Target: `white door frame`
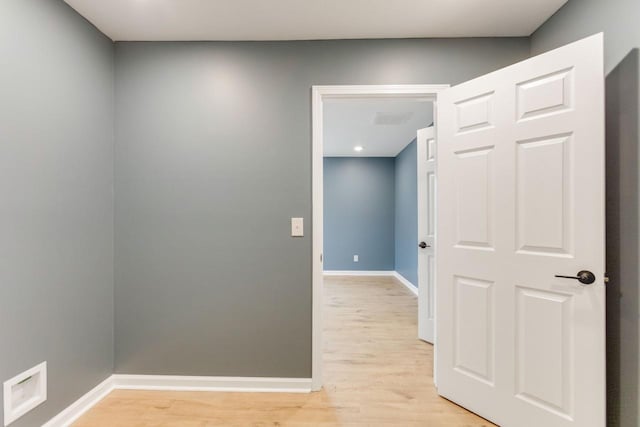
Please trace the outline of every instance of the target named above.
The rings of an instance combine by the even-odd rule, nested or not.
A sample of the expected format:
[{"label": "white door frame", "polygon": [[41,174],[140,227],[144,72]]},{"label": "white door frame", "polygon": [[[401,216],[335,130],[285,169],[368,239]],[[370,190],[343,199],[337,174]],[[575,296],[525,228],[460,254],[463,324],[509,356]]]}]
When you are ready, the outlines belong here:
[{"label": "white door frame", "polygon": [[327,99],[345,98],[350,99],[391,98],[414,99],[434,102],[434,119],[437,107],[436,103],[438,93],[450,87],[447,83],[437,85],[354,85],[312,86],[312,246],[312,390],[316,391],[321,389],[323,384],[322,367],[323,346],[322,341],[323,323],[322,319],[323,299],[323,265],[322,261],[323,245],[323,102]]}]

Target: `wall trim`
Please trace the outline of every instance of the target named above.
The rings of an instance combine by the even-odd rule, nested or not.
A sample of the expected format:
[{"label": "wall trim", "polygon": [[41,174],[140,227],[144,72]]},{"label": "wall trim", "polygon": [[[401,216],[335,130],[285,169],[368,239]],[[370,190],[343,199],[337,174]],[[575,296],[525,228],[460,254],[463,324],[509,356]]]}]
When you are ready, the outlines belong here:
[{"label": "wall trim", "polygon": [[375,276],[394,277],[411,292],[416,296],[418,296],[418,288],[412,283],[398,272],[396,271],[362,271],[354,270],[340,271],[331,270],[322,272],[324,276],[350,276],[371,277]]},{"label": "wall trim", "polygon": [[190,376],[141,375],[133,375],[113,374],[114,389],[143,390],[197,391],[251,392],[274,392],[297,393],[307,393],[311,391],[311,378],[280,378],[258,377],[224,377]]},{"label": "wall trim", "polygon": [[336,270],[327,270],[322,272],[324,276],[393,276],[395,272],[391,270],[387,271],[375,271],[353,270],[346,270],[342,271]]},{"label": "wall trim", "polygon": [[51,419],[42,426],[45,427],[66,427],[71,425],[85,413],[108,395],[114,389],[113,376],[110,376]]},{"label": "wall trim", "polygon": [[399,272],[395,271],[394,271],[392,275],[411,292],[416,296],[418,296],[419,292],[418,288],[401,274]]},{"label": "wall trim", "polygon": [[311,393],[312,378],[281,378],[259,377],[219,377],[197,376],[134,375],[113,374],[98,385],[44,424],[43,427],[67,427],[71,425],[114,390],[118,390],[185,391],[230,392],[269,392],[292,393]]}]

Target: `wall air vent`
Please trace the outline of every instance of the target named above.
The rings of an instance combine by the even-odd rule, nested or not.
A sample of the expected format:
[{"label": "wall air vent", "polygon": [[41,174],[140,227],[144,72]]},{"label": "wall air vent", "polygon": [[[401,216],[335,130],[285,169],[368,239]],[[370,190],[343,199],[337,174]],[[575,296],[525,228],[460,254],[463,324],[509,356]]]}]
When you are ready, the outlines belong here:
[{"label": "wall air vent", "polygon": [[47,368],[46,361],[4,382],[3,388],[4,400],[4,425],[7,426],[37,406],[47,400]]},{"label": "wall air vent", "polygon": [[414,113],[412,112],[403,112],[399,113],[393,112],[377,112],[374,117],[373,122],[374,125],[395,126],[401,125],[408,122],[412,117]]}]

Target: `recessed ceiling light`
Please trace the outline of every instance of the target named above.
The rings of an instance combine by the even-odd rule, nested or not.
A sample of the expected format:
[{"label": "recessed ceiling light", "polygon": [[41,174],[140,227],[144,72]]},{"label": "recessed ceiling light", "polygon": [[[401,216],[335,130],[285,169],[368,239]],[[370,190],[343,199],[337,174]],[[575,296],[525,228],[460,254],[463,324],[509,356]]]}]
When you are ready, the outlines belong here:
[{"label": "recessed ceiling light", "polygon": [[359,152],[363,151],[364,148],[361,146],[355,146],[354,149],[354,151]]}]

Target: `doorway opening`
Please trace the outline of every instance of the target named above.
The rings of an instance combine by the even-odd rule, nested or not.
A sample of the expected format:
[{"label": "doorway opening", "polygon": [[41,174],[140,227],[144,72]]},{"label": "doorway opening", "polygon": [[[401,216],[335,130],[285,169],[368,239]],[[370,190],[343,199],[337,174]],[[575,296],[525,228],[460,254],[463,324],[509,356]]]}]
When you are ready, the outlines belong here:
[{"label": "doorway opening", "polygon": [[[361,157],[369,153],[390,157],[391,152],[385,153],[361,140],[350,141],[342,150],[327,139],[326,117],[335,113],[340,116],[339,111],[351,105],[385,103],[389,106],[395,103],[397,107],[403,103],[419,103],[433,106],[432,118],[434,117],[438,93],[448,87],[448,85],[379,85],[375,86],[313,86],[313,190],[313,325],[312,362],[312,385],[314,390],[320,390],[323,384],[323,320],[322,315],[324,298],[323,291],[325,264],[328,255],[324,253],[324,180],[325,154],[339,154],[342,162],[355,156],[346,156],[347,150]],[[381,122],[410,120],[408,113],[403,116],[399,110],[394,114],[385,115],[382,108],[381,114],[370,119]],[[329,258],[329,262],[351,260],[351,263],[360,263],[359,253],[350,254],[343,254],[341,260]],[[412,140],[404,141],[400,139],[396,148],[398,152],[405,148]],[[434,120],[425,120],[418,128],[427,128]],[[341,120],[350,120],[347,116]],[[416,244],[416,254],[418,249]]]}]

